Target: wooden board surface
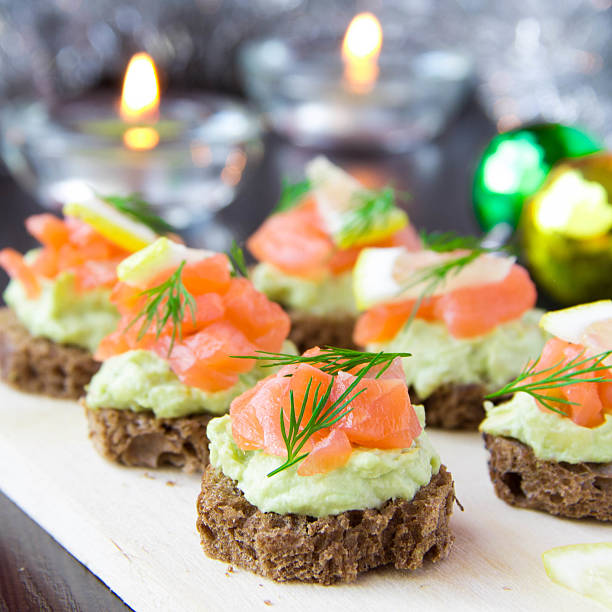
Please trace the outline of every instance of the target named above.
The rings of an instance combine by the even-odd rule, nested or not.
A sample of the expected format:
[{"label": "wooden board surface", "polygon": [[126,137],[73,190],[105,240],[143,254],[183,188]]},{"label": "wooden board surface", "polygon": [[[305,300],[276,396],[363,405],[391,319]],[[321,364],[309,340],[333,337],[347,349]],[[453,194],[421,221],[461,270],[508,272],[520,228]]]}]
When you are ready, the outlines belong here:
[{"label": "wooden board surface", "polygon": [[0,384],[0,489],[135,610],[270,610],[317,610],[325,607],[359,609],[466,610],[470,609],[575,611],[600,609],[599,605],[551,583],[543,571],[540,554],[551,547],[573,543],[612,540],[611,526],[591,521],[568,521],[537,512],[513,509],[495,497],[486,469],[486,455],[479,434],[432,432],[432,440],[455,479],[457,495],[466,511],[456,508],[451,523],[457,540],[448,559],[413,572],[400,572],[389,569],[369,573],[352,585],[329,587],[299,584],[278,584],[237,568],[230,573],[226,564],[210,560],[201,551],[195,524],[195,507],[200,478],[171,470],[159,471],[123,468],[99,458],[88,440],[85,417],[78,403],[28,396]]}]

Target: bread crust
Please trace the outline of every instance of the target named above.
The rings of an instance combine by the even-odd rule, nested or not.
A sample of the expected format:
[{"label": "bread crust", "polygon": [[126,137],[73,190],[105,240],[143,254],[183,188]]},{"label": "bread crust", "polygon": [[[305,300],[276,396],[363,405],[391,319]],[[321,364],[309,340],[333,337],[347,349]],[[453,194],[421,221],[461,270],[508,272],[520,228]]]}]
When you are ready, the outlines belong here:
[{"label": "bread crust", "polygon": [[439,387],[426,398],[420,398],[412,386],[409,390],[412,404],[422,404],[425,408],[427,426],[445,429],[469,430],[476,431],[480,423],[485,417],[483,402],[487,391],[485,386],[479,383],[464,384],[446,383]]},{"label": "bread crust", "polygon": [[128,466],[155,468],[168,466],[177,467],[188,473],[201,472],[208,463],[209,455],[206,428],[213,415],[205,414],[174,418],[156,418],[152,412],[134,412],[130,410],[106,409],[93,410],[85,406],[90,438],[97,451],[107,459]]},{"label": "bread crust", "polygon": [[489,471],[496,493],[499,498],[511,505],[544,511],[551,514],[571,518],[592,518],[604,521],[612,521],[612,463],[590,463],[586,462],[575,464],[542,460],[537,458],[530,447],[515,439],[488,434],[484,434],[485,445],[490,452]]},{"label": "bread crust", "polygon": [[59,398],[76,399],[83,395],[85,387],[100,367],[100,363],[94,360],[90,352],[83,348],[71,345],[59,344],[45,338],[32,336],[29,332],[19,321],[10,308],[0,308],[0,376],[6,382],[23,391],[42,394]]},{"label": "bread crust", "polygon": [[209,464],[203,475],[201,492],[197,504],[198,515],[197,524],[204,552],[210,557],[237,565],[277,581],[295,580],[325,584],[354,581],[358,575],[373,568],[391,565],[398,569],[416,569],[426,561],[436,562],[448,556],[454,538],[448,526],[454,498],[454,486],[451,476],[442,465],[439,473],[433,476],[430,483],[420,489],[412,501],[400,499],[389,500],[379,509],[353,510],[320,518],[294,514],[281,515],[273,512],[262,512],[246,500],[234,481]]},{"label": "bread crust", "polygon": [[[484,404],[486,394],[490,392],[486,385],[479,383],[460,384],[456,383],[444,383],[426,398],[420,398],[412,386],[409,391],[412,404],[422,404],[425,408],[427,426],[451,430],[477,431],[479,425],[485,417]],[[508,396],[493,399],[494,404],[500,403],[507,400]]]},{"label": "bread crust", "polygon": [[323,315],[315,315],[298,311],[289,311],[291,322],[291,327],[289,339],[294,342],[301,354],[305,351],[315,346],[332,346],[344,348],[357,349],[357,345],[353,341],[353,332],[357,317],[349,314]]}]

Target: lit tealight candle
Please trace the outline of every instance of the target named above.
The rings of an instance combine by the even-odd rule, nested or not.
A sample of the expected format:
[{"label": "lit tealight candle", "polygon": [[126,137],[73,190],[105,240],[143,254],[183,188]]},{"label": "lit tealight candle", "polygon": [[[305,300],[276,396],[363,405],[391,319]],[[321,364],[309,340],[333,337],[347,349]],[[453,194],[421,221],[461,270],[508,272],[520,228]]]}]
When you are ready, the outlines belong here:
[{"label": "lit tealight candle", "polygon": [[257,101],[271,126],[298,144],[319,147],[353,148],[369,151],[405,151],[438,134],[462,100],[471,76],[471,61],[462,54],[438,49],[415,51],[416,44],[408,39],[397,29],[384,31],[378,18],[368,11],[348,18],[340,31],[327,30],[314,33],[306,28],[303,33],[278,31],[277,35],[245,43],[239,55],[247,92]]},{"label": "lit tealight candle", "polygon": [[359,13],[352,19],[346,31],[342,45],[342,57],[344,64],[344,81],[351,91],[358,94],[364,94],[371,91],[377,79],[379,71],[378,59],[382,46],[383,34],[381,25],[378,19],[371,13]]},{"label": "lit tealight candle", "polygon": [[[155,65],[151,57],[145,53],[138,53],[131,58],[126,71],[124,79],[119,112],[122,119],[127,123],[156,123],[159,117],[159,85]],[[154,148],[159,143],[159,132],[150,125],[134,125],[126,130],[123,134],[123,142],[129,149],[138,150],[146,150]]]},{"label": "lit tealight candle", "polygon": [[[231,99],[215,95],[190,92],[185,96],[171,91],[161,99],[158,77],[153,60],[146,53],[138,53],[131,58],[125,73],[121,97],[115,92],[86,93],[80,98],[65,101],[50,109],[39,101],[16,108],[2,108],[1,118],[14,128],[11,152],[7,159],[11,168],[27,187],[33,187],[44,204],[55,208],[67,202],[87,198],[92,189],[98,194],[125,195],[137,192],[175,227],[186,227],[194,222],[209,219],[213,213],[231,201],[248,165],[246,160],[258,159],[261,153],[260,123],[250,110]],[[38,173],[33,180],[31,167]]]}]

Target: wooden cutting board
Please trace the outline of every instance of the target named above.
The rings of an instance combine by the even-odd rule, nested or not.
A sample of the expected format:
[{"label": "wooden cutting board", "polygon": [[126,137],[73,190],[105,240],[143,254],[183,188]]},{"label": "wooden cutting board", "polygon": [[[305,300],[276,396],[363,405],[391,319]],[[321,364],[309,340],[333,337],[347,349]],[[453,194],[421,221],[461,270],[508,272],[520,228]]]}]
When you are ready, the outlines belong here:
[{"label": "wooden cutting board", "polygon": [[19,393],[0,384],[0,489],[135,610],[269,610],[359,609],[364,610],[543,610],[568,611],[605,609],[597,604],[550,582],[543,571],[540,554],[551,547],[576,543],[612,540],[611,526],[591,521],[569,521],[532,511],[513,509],[495,497],[487,472],[485,451],[479,434],[435,432],[430,434],[443,460],[454,476],[457,495],[466,511],[456,508],[451,522],[457,540],[448,559],[410,573],[387,569],[369,573],[352,585],[328,587],[302,584],[279,584],[203,556],[195,526],[195,507],[200,478],[171,470],[158,471],[119,467],[100,458],[89,443],[83,409],[75,402],[53,400]]}]

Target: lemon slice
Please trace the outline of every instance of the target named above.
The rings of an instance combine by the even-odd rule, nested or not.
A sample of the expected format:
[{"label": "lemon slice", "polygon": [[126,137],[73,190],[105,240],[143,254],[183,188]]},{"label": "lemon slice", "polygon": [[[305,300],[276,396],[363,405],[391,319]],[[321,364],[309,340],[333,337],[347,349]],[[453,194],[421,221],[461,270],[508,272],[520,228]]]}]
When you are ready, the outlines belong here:
[{"label": "lemon slice", "polygon": [[163,237],[158,239],[153,243],[123,260],[117,267],[117,276],[119,280],[131,286],[144,288],[153,279],[166,270],[176,268],[184,261],[188,263],[194,263],[217,254],[212,251],[189,248]]},{"label": "lemon slice", "polygon": [[110,204],[96,197],[81,202],[69,202],[63,208],[64,215],[76,217],[85,222],[110,241],[119,246],[129,251],[134,252],[154,242],[158,237],[156,233],[145,225],[123,214]]},{"label": "lemon slice", "polygon": [[585,332],[593,325],[607,320],[612,318],[612,300],[603,300],[594,302],[560,310],[549,312],[543,315],[540,321],[540,325],[544,330],[557,337],[567,342],[576,343],[583,343]]},{"label": "lemon slice", "polygon": [[326,228],[332,236],[340,231],[343,226],[342,218],[344,213],[354,208],[356,194],[364,190],[363,186],[354,178],[339,167],[333,164],[325,156],[318,156],[306,165],[305,173],[311,184],[318,211]]},{"label": "lemon slice", "polygon": [[470,263],[448,275],[443,281],[432,286],[431,277],[426,277],[429,271],[461,255],[457,252],[441,253],[425,250],[411,252],[402,247],[390,247],[388,248],[367,248],[362,250],[357,260],[353,274],[353,288],[355,300],[359,309],[364,310],[378,303],[398,300],[417,299],[423,295],[435,296],[457,289],[502,281],[508,274],[514,262],[513,257],[501,257],[485,254],[478,257]]},{"label": "lemon slice", "polygon": [[392,191],[375,193],[368,190],[352,176],[322,156],[318,156],[306,166],[306,175],[310,182],[318,211],[328,232],[338,247],[345,248],[371,243],[384,239],[407,225],[408,218],[405,212],[394,205]]},{"label": "lemon slice", "polygon": [[612,542],[605,543],[581,544],[553,548],[543,553],[542,558],[546,573],[552,581],[585,596],[589,597],[612,609]]},{"label": "lemon slice", "polygon": [[405,251],[403,247],[392,247],[390,248],[367,248],[361,252],[356,262],[353,272],[353,289],[356,305],[359,310],[365,310],[378,303],[397,296],[401,289],[401,285],[396,273],[396,265]]}]

